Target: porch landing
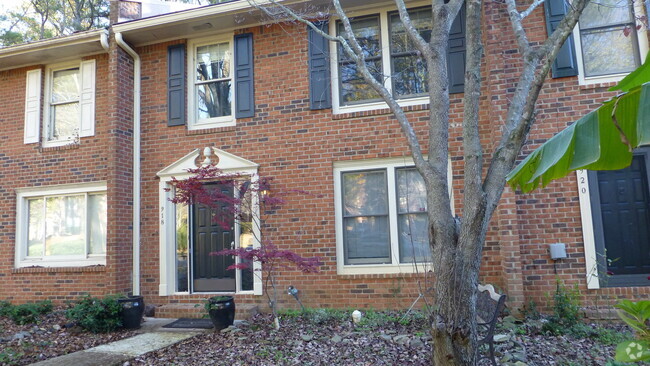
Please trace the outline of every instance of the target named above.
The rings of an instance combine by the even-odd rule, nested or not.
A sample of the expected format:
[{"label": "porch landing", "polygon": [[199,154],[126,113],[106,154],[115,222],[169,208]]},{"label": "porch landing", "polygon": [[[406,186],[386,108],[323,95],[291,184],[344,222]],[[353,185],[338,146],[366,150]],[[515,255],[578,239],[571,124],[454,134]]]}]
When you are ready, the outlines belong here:
[{"label": "porch landing", "polygon": [[[155,318],[203,318],[208,316],[204,308],[204,304],[202,302],[197,304],[185,303],[178,303],[166,304],[155,308]],[[253,316],[259,312],[259,305],[243,304],[236,304],[236,309],[235,320],[248,320]]]}]

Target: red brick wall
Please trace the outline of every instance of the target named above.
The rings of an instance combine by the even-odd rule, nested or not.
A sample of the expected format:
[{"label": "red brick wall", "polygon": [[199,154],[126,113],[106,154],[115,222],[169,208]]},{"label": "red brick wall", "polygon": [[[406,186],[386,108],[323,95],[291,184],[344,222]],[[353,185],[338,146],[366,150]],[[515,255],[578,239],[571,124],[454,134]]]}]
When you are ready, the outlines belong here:
[{"label": "red brick wall", "polygon": [[[34,66],[0,72],[0,94],[2,98],[0,117],[0,228],[0,299],[7,299],[16,303],[48,298],[56,300],[73,299],[83,293],[90,293],[96,295],[115,291],[111,282],[105,280],[116,270],[110,264],[106,267],[74,268],[56,268],[52,269],[34,268],[14,269],[16,217],[16,189],[32,187],[109,180],[108,171],[111,159],[107,152],[109,148],[109,126],[110,116],[108,112],[110,100],[106,92],[110,88],[107,71],[109,63],[107,54],[89,57],[96,59],[96,125],[95,136],[81,138],[78,145],[52,148],[40,148],[38,144],[24,144],[23,139],[26,72],[42,66]],[[109,246],[109,258],[114,250]]]},{"label": "red brick wall", "polygon": [[[239,30],[254,33],[256,116],[237,121],[237,126],[189,132],[186,126],[167,127],[167,45],[186,42],[184,39],[141,47],[136,50],[142,56],[142,148],[141,291],[149,304],[194,303],[207,295],[158,297],[159,275],[159,182],[156,173],[198,147],[213,146],[259,164],[261,175],[273,177],[277,186],[309,190],[313,195],[293,198],[267,221],[277,229],[266,234],[277,246],[309,256],[318,255],[325,260],[320,274],[304,274],[283,270],[278,287],[283,292],[289,284],[298,287],[306,306],[405,308],[417,297],[418,277],[410,274],[384,275],[342,275],[336,274],[333,163],[351,160],[409,156],[405,140],[388,110],[335,115],[330,110],[310,111],[308,101],[307,36],[303,25],[281,24]],[[92,138],[84,138],[77,149],[40,151],[33,145],[22,144],[25,69],[0,72],[0,94],[10,96],[0,119],[0,142],[5,149],[0,153],[0,277],[8,280],[0,295],[21,301],[30,298],[69,298],[84,290],[97,293],[131,290],[132,151],[132,60],[112,42],[111,54],[98,56],[97,134]],[[506,188],[487,235],[481,274],[482,282],[494,283],[509,294],[509,305],[515,309],[530,300],[545,305],[548,293],[555,289],[555,270],[547,252],[548,243],[566,242],[569,258],[556,265],[558,274],[568,285],[578,284],[585,304],[604,304],[619,296],[637,297],[649,294],[648,288],[586,289],[584,255],[575,174],[533,194],[519,195]],[[109,192],[109,248],[106,268],[99,272],[79,272],[32,270],[13,271],[16,187],[107,179]],[[483,87],[480,133],[488,162],[490,152],[497,142],[520,67],[519,56],[502,3],[485,3]],[[537,118],[522,156],[612,95],[602,87],[579,87],[577,78],[549,79],[539,98]],[[454,206],[459,215],[462,209],[462,95],[452,95],[450,148],[453,171]],[[542,42],[546,36],[543,13],[540,7],[526,21],[532,43]],[[409,108],[409,115],[425,150],[427,111],[420,106]],[[264,297],[240,296],[239,302],[266,303]],[[280,294],[281,306],[296,306],[292,297]]]}]

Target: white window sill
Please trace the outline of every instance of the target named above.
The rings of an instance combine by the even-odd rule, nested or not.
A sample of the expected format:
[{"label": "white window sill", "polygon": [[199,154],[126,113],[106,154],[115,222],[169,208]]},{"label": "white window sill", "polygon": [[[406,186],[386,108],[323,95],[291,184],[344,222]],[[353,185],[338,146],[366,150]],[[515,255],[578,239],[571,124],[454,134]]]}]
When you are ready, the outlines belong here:
[{"label": "white window sill", "polygon": [[579,85],[584,86],[588,86],[600,84],[613,83],[617,83],[630,73],[620,73],[622,74],[601,75],[603,76],[585,77],[579,76]]},{"label": "white window sill", "polygon": [[188,130],[192,131],[216,128],[227,127],[231,127],[236,125],[236,120],[231,116],[227,116],[229,117],[216,118],[199,122],[193,123],[188,124]]},{"label": "white window sill", "polygon": [[42,146],[42,147],[46,148],[53,147],[58,147],[62,146],[73,145],[77,143],[74,138],[69,138],[71,139],[59,140],[47,141],[43,141]]},{"label": "white window sill", "polygon": [[[339,106],[335,106],[333,114],[342,114],[360,112],[377,110],[384,109],[388,109],[388,106],[385,102],[381,101],[380,102],[376,102],[359,104],[355,105]],[[397,101],[400,106],[403,107],[418,105],[422,105],[429,104],[429,99],[428,95],[423,97],[412,98],[406,99],[401,99]]]},{"label": "white window sill", "polygon": [[80,267],[98,265],[106,265],[106,260],[105,256],[98,257],[94,257],[85,259],[71,259],[69,258],[57,260],[48,258],[49,259],[25,259],[17,263],[16,264],[15,268],[21,268],[37,266],[40,267]]},{"label": "white window sill", "polygon": [[412,263],[405,263],[401,264],[388,264],[366,265],[342,265],[337,268],[337,275],[352,275],[375,274],[389,274],[412,273],[423,273],[432,269],[431,263],[418,263],[417,267]]}]

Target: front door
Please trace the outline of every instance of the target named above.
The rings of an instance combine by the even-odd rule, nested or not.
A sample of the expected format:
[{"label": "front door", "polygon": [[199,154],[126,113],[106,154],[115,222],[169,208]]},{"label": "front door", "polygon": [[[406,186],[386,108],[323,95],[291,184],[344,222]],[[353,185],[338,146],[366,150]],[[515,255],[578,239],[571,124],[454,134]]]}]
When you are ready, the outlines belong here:
[{"label": "front door", "polygon": [[[210,255],[212,253],[227,249],[234,249],[234,216],[225,206],[220,208],[213,208],[200,204],[194,204],[191,209],[192,215],[191,219],[192,231],[192,292],[236,292],[236,281],[235,270],[226,270],[230,265],[234,264],[234,256]],[[224,195],[233,196],[233,185],[221,184],[209,185],[210,189],[220,190]]]}]

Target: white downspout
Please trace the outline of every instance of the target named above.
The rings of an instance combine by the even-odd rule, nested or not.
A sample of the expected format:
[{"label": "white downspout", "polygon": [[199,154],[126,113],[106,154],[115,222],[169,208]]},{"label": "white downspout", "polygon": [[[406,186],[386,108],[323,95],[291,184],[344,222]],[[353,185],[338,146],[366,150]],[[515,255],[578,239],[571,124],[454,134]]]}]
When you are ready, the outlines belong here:
[{"label": "white downspout", "polygon": [[108,53],[110,52],[110,49],[108,37],[108,31],[105,30],[104,32],[100,34],[100,43],[103,49]]},{"label": "white downspout", "polygon": [[139,56],[123,39],[122,34],[118,32],[115,36],[116,43],[134,59],[133,112],[133,225],[132,223],[133,231],[133,259],[132,290],[134,296],[140,295],[140,239],[141,181],[141,170],[140,166],[141,140],[140,101],[141,73],[141,61]]}]

